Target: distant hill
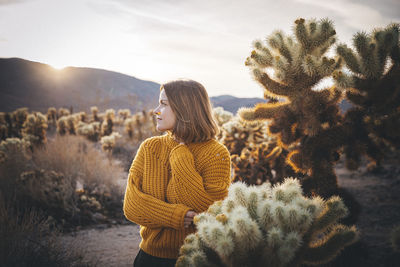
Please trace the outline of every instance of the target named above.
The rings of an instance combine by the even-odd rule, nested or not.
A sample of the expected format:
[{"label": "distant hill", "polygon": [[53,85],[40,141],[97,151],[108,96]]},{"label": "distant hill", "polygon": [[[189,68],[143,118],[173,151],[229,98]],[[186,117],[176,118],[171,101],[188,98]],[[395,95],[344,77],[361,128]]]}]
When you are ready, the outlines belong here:
[{"label": "distant hill", "polygon": [[266,102],[266,100],[262,98],[238,98],[233,96],[227,95],[223,95],[219,96],[213,97],[210,98],[213,105],[215,107],[221,106],[222,107],[226,110],[231,112],[236,115],[237,110],[241,107],[254,107],[255,104],[263,102]]},{"label": "distant hill", "polygon": [[130,108],[132,112],[153,107],[158,103],[159,84],[153,82],[141,80],[130,76],[115,72],[91,68],[69,67],[62,70],[56,70],[48,65],[17,58],[0,58],[0,111],[5,111],[9,112],[21,107],[27,107],[31,110],[45,112],[50,107],[73,107],[74,111],[87,110],[92,106],[97,106],[100,110],[104,110],[108,108],[120,109],[121,108]]},{"label": "distant hill", "polygon": [[[101,112],[109,108],[117,109],[128,108],[133,112],[156,107],[158,100],[160,84],[153,82],[141,80],[134,77],[111,71],[91,68],[68,67],[61,70],[57,70],[48,65],[17,58],[0,58],[0,112],[9,112],[21,107],[27,107],[32,111],[46,112],[49,107],[63,107],[68,108],[72,107],[74,111],[89,111],[90,106],[97,106]],[[228,95],[211,97],[211,101],[214,107],[220,106],[235,114],[240,107],[252,107],[258,103],[267,101],[262,98],[239,98]],[[346,110],[351,106],[347,101],[340,104],[342,110]]]}]

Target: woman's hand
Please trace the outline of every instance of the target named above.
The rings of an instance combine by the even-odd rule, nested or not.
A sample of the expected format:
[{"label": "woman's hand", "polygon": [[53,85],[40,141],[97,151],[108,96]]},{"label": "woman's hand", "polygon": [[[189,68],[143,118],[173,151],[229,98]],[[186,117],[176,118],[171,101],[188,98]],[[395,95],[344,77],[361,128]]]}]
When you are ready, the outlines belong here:
[{"label": "woman's hand", "polygon": [[193,223],[193,219],[197,214],[196,212],[192,211],[188,211],[185,216],[184,219],[184,227],[187,228]]}]

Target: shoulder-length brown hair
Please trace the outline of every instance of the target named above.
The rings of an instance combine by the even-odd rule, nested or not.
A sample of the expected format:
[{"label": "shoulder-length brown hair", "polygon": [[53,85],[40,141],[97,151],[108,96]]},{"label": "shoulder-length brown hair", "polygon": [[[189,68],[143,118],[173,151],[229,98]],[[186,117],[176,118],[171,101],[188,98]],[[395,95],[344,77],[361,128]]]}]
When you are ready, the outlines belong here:
[{"label": "shoulder-length brown hair", "polygon": [[206,141],[215,138],[219,131],[219,129],[213,117],[211,104],[207,93],[202,84],[192,80],[175,80],[161,85],[160,90],[164,89],[170,105],[176,117],[176,123],[171,132],[176,138],[186,143],[194,143]]}]

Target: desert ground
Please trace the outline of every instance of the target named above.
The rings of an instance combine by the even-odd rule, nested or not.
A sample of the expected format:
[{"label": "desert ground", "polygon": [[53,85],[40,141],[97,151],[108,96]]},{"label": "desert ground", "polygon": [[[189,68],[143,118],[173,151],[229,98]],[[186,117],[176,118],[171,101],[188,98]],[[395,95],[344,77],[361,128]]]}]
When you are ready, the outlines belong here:
[{"label": "desert ground", "polygon": [[[389,164],[385,164],[379,172],[368,172],[364,166],[355,171],[350,171],[345,168],[343,162],[339,162],[336,166],[339,186],[349,193],[359,205],[354,204],[354,213],[359,213],[353,218],[349,222],[356,225],[360,232],[360,241],[348,247],[332,262],[321,266],[382,266],[389,267],[400,266],[400,252],[394,252],[391,246],[390,233],[393,227],[400,224],[400,167],[397,160]],[[80,247],[84,253],[84,260],[88,263],[98,266],[132,266],[140,241],[139,226],[129,222],[125,225],[97,225],[90,228],[66,234],[63,238],[66,246],[73,244]]]}]

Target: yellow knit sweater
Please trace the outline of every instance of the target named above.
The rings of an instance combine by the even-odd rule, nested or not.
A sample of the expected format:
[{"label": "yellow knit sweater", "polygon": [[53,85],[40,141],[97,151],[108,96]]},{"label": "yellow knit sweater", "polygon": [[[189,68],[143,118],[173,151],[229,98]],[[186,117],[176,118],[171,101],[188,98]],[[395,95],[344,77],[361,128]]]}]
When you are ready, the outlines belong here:
[{"label": "yellow knit sweater", "polygon": [[185,145],[177,143],[170,135],[151,137],[142,143],[130,168],[123,207],[126,218],[142,226],[140,232],[142,239],[139,247],[147,253],[154,256],[164,258],[176,258],[186,236],[195,231],[194,225],[184,229],[184,217],[188,210],[193,210],[198,213],[206,210],[215,201],[223,199],[227,195],[230,182],[230,156],[226,147],[215,140]]}]

